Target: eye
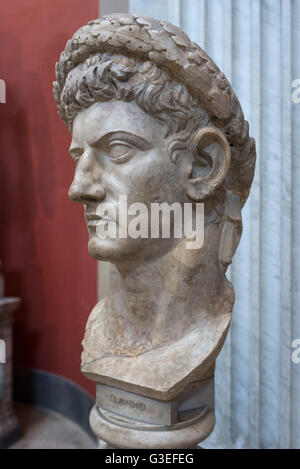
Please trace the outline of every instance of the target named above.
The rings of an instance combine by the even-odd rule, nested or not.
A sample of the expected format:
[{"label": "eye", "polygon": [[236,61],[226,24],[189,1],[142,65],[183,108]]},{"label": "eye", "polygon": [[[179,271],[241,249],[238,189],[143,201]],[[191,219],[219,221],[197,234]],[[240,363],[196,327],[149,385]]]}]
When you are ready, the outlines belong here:
[{"label": "eye", "polygon": [[84,151],[83,149],[79,148],[73,148],[70,150],[70,154],[75,163],[77,163],[82,155],[83,155]]},{"label": "eye", "polygon": [[75,158],[73,158],[75,163],[79,163],[78,162],[80,159],[82,155],[80,154],[77,155],[73,157]]},{"label": "eye", "polygon": [[111,157],[115,164],[116,163],[124,163],[130,160],[136,153],[136,149],[132,146],[129,144],[122,141],[119,141],[115,140],[110,142],[108,150]]}]

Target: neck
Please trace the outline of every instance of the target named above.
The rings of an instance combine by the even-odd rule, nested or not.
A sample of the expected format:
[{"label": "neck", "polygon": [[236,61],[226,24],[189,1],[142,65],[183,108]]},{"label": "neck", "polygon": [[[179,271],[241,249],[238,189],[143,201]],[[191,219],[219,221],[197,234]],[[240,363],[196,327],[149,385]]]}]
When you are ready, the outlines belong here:
[{"label": "neck", "polygon": [[111,273],[110,286],[110,291],[107,301],[108,314],[120,327],[116,330],[116,334],[122,333],[124,346],[131,354],[138,353],[165,345],[179,339],[194,329],[205,325],[227,310],[232,308],[233,300],[233,292],[220,267],[215,248],[218,243],[218,231],[210,227],[206,236],[209,241],[209,245],[205,245],[199,250],[192,250],[186,249],[184,240],[179,242],[174,249],[164,256],[152,262],[135,267],[125,272],[114,266]]}]

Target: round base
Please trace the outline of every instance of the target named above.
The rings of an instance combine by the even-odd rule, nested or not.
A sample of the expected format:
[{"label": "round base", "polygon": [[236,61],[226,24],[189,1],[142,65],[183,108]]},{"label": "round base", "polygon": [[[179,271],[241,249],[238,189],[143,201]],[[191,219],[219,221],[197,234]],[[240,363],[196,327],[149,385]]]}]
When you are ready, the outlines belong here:
[{"label": "round base", "polygon": [[103,412],[96,404],[92,409],[90,415],[90,425],[92,430],[98,438],[105,441],[111,448],[130,449],[166,449],[195,448],[197,444],[204,440],[213,430],[215,423],[215,416],[213,411],[207,408],[203,410],[198,419],[191,419],[190,424],[187,421],[184,426],[174,427],[162,427],[161,429],[137,422],[127,421],[122,417],[114,416],[110,413]]}]

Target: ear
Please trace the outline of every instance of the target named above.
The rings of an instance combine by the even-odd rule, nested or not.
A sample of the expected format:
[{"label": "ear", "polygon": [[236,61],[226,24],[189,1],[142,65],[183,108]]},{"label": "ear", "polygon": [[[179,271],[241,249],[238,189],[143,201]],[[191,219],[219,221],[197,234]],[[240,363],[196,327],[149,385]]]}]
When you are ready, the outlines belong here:
[{"label": "ear", "polygon": [[230,146],[226,138],[221,131],[214,127],[204,127],[195,134],[192,144],[192,151],[194,158],[190,175],[186,184],[186,190],[188,195],[192,200],[197,201],[203,200],[214,192],[216,188],[220,186],[228,171],[230,164],[231,153]]}]

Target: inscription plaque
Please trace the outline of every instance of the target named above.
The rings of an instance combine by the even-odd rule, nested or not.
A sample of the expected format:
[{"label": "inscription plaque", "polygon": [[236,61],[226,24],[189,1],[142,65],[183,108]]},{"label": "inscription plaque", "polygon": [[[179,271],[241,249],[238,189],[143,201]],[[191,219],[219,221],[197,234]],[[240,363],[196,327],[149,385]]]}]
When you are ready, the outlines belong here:
[{"label": "inscription plaque", "polygon": [[129,417],[146,423],[151,423],[159,425],[172,425],[177,422],[177,403],[174,401],[166,402],[162,402],[147,398],[142,396],[105,385],[97,385],[97,403],[101,409],[107,410],[115,413],[121,416]]}]

